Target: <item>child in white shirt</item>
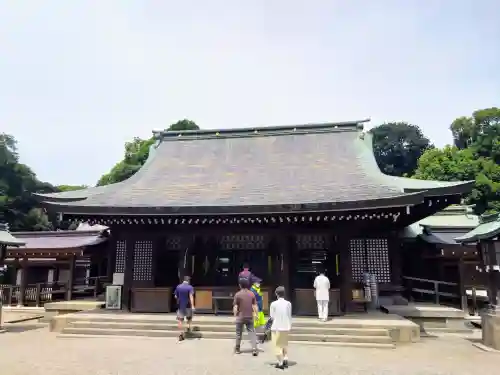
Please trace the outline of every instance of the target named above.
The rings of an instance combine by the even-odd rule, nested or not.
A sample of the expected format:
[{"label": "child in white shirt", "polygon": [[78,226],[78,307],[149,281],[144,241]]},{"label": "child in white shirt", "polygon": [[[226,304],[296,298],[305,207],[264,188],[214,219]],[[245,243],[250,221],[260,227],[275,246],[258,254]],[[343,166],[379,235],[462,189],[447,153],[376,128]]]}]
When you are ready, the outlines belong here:
[{"label": "child in white shirt", "polygon": [[291,330],[291,324],[292,306],[290,302],[284,298],[285,296],[285,289],[283,286],[279,286],[275,292],[277,300],[271,303],[270,308],[270,317],[272,320],[271,331],[272,337],[272,341],[278,361],[276,368],[283,369],[288,366],[288,349],[289,333]]}]

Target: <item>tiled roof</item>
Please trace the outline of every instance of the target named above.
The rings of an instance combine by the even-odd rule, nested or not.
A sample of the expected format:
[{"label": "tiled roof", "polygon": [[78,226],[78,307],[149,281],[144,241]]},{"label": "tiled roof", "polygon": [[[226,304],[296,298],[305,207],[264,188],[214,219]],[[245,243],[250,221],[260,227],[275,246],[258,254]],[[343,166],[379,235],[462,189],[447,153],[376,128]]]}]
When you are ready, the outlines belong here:
[{"label": "tiled roof", "polygon": [[464,234],[476,227],[479,223],[479,216],[473,214],[471,206],[457,205],[452,205],[436,213],[406,227],[401,235],[406,238],[415,238],[419,236],[427,242],[431,243],[456,244],[455,238]]},{"label": "tiled roof", "polygon": [[462,236],[455,238],[456,241],[462,243],[469,243],[478,241],[494,239],[500,235],[500,214],[482,215],[480,219],[480,224],[475,228]]},{"label": "tiled roof", "polygon": [[25,243],[24,247],[23,245],[13,249],[26,250],[33,250],[37,249],[42,250],[47,250],[51,249],[55,250],[60,249],[65,249],[78,248],[95,245],[103,242],[107,240],[106,237],[101,236],[101,232],[93,231],[55,231],[51,232],[13,232],[14,236]]},{"label": "tiled roof", "polygon": [[360,205],[367,207],[415,204],[421,203],[426,195],[461,194],[470,190],[471,183],[426,181],[390,177],[381,173],[376,164],[371,147],[371,137],[361,132],[360,121],[351,122],[282,127],[203,131],[163,132],[157,134],[159,141],[152,151],[146,164],[130,179],[116,184],[72,192],[43,195],[49,206],[60,212],[71,213],[160,214],[277,212],[327,210],[354,208]]},{"label": "tiled roof", "polygon": [[9,231],[9,226],[5,223],[0,223],[0,245],[15,246],[19,246],[24,245],[24,241],[21,240],[13,236]]}]

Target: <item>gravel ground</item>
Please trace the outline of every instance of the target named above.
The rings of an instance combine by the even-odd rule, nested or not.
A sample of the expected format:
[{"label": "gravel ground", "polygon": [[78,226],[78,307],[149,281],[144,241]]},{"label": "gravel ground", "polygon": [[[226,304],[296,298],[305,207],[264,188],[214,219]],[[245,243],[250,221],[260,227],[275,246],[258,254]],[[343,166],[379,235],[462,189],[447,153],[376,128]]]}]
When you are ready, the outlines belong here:
[{"label": "gravel ground", "polygon": [[[0,374],[17,375],[117,375],[198,374],[230,375],[273,374],[282,371],[273,368],[273,357],[266,343],[260,357],[254,358],[247,352],[237,356],[232,354],[232,341],[190,340],[180,343],[170,339],[138,338],[88,338],[78,339],[58,338],[46,328],[14,325],[6,328],[11,331],[0,335]],[[285,372],[302,375],[327,374],[346,375],[350,374],[419,375],[469,375],[486,371],[497,374],[500,364],[500,354],[482,351],[474,347],[470,341],[457,337],[450,336],[437,339],[426,339],[419,343],[398,348],[394,350],[326,347],[322,346],[294,346],[290,348],[290,359],[292,366]]]}]

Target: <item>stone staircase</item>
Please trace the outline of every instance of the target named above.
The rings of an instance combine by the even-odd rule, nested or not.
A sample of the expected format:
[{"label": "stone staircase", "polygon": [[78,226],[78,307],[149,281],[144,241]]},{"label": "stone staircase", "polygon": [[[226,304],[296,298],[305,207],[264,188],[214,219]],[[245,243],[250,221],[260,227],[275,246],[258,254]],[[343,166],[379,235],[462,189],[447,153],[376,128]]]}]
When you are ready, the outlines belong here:
[{"label": "stone staircase", "polygon": [[[380,327],[365,327],[357,325],[337,323],[333,325],[329,323],[323,324],[312,319],[308,321],[302,320],[294,323],[290,338],[293,343],[325,345],[330,346],[342,346],[393,349],[395,345],[388,329]],[[137,337],[176,338],[178,334],[175,318],[172,316],[161,319],[134,318],[130,319],[112,319],[94,316],[90,319],[78,319],[69,321],[58,336],[64,338],[101,337]],[[226,318],[203,316],[193,324],[193,332],[190,336],[196,339],[216,339],[235,340],[234,323],[232,318]]]}]

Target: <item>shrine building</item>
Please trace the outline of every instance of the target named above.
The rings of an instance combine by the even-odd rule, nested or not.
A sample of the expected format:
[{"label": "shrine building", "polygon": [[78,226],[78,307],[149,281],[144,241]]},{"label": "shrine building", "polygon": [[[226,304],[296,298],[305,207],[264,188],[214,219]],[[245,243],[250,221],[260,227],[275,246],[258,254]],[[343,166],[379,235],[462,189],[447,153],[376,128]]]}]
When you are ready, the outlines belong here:
[{"label": "shrine building", "polygon": [[139,312],[166,312],[172,310],[172,291],[184,274],[191,276],[196,292],[197,311],[213,312],[216,300],[222,296],[230,297],[237,290],[237,275],[245,261],[262,281],[265,308],[270,303],[271,291],[278,285],[286,286],[296,314],[306,315],[315,313],[316,307],[313,290],[313,281],[319,269],[323,269],[332,282],[330,315],[341,315],[358,309],[363,299],[361,282],[365,272],[375,273],[382,295],[400,294],[402,283],[399,232],[405,227],[460,201],[461,196],[471,191],[473,182],[441,182],[389,176],[380,171],[374,158],[371,134],[363,132],[363,121],[233,129],[153,132],[157,141],[151,148],[148,160],[138,172],[123,182],[75,191],[38,195],[46,208],[62,214],[67,218],[108,226],[111,231],[109,276],[123,286],[122,303],[124,308]]}]

